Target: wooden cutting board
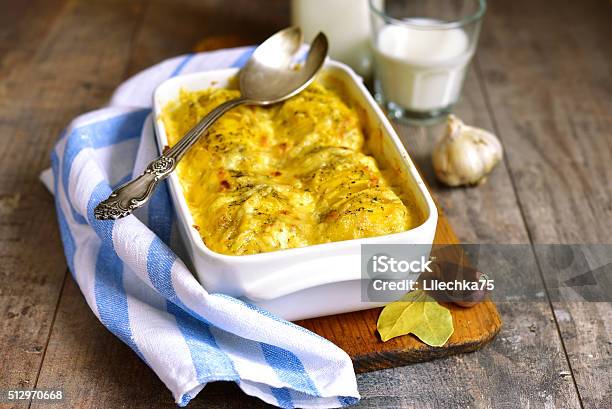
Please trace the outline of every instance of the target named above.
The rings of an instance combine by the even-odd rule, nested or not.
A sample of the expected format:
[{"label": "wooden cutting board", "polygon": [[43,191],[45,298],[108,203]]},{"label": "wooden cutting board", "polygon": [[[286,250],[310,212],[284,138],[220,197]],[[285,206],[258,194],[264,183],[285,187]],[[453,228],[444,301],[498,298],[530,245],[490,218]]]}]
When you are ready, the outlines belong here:
[{"label": "wooden cutting board", "polygon": [[[353,361],[355,371],[359,373],[406,365],[411,363],[422,362],[457,354],[475,351],[493,339],[501,330],[501,318],[494,304],[490,301],[486,301],[469,308],[463,308],[450,303],[444,305],[451,310],[455,331],[444,347],[430,347],[411,335],[398,337],[385,342],[381,341],[376,330],[376,324],[381,308],[297,321],[296,323],[320,335],[334,343],[347,352]],[[238,36],[207,37],[196,44],[194,51],[198,52],[247,45],[253,42]],[[458,244],[459,242],[448,221],[438,206],[439,219],[433,245]]]},{"label": "wooden cutting board", "polygon": [[[398,337],[385,342],[381,341],[376,330],[376,324],[381,308],[297,321],[296,323],[318,334],[331,341],[347,352],[353,360],[355,371],[359,373],[406,365],[412,363],[427,361],[456,354],[475,351],[491,341],[501,329],[501,318],[494,304],[488,300],[468,309],[451,304],[443,304],[451,310],[455,332],[443,347],[430,347],[411,335]],[[439,219],[434,244],[458,244],[458,240],[447,219],[438,207]]]}]

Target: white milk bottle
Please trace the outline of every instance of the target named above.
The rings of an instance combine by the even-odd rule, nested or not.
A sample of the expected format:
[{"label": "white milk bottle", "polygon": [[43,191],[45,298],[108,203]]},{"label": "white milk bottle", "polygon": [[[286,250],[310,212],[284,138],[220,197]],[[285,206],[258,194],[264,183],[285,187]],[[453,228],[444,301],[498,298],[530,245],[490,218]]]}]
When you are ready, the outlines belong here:
[{"label": "white milk bottle", "polygon": [[330,57],[347,64],[365,79],[371,74],[372,54],[370,43],[371,29],[368,0],[291,0],[291,15],[292,25],[301,27],[306,41],[310,41],[321,31],[325,33],[329,40]]}]

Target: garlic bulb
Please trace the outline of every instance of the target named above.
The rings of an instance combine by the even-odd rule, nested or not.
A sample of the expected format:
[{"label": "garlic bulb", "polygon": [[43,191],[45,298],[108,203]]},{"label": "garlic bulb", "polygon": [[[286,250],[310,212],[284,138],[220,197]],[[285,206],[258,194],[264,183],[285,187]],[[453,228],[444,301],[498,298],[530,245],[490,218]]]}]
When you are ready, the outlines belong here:
[{"label": "garlic bulb", "polygon": [[480,184],[485,181],[486,177],[501,159],[503,151],[501,144],[497,137],[491,133],[482,129],[465,125],[461,120],[453,115],[449,115],[445,135],[438,143],[434,149],[432,158],[434,170],[438,179],[449,186],[470,185]]}]

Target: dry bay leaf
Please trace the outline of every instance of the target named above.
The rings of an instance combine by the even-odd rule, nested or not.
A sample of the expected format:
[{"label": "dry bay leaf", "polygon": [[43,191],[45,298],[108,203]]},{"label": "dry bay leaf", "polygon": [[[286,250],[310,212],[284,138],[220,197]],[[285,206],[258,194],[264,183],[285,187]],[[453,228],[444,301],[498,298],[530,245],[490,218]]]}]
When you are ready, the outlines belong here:
[{"label": "dry bay leaf", "polygon": [[382,340],[386,341],[395,337],[412,333],[425,343],[431,346],[443,346],[454,332],[452,316],[449,310],[439,304],[422,290],[416,290],[407,294],[399,300],[389,304],[382,310],[377,323],[377,328]]}]

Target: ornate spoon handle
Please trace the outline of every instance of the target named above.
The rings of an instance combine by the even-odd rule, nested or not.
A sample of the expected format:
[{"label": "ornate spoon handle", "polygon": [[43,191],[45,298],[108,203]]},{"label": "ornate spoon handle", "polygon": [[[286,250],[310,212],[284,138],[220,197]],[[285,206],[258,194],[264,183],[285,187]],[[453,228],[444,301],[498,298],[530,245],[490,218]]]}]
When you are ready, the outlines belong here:
[{"label": "ornate spoon handle", "polygon": [[108,198],[98,204],[94,210],[94,216],[100,220],[118,219],[129,215],[136,209],[142,206],[148,201],[159,184],[173,172],[178,163],[189,149],[210,126],[222,115],[227,111],[239,105],[252,102],[242,98],[238,98],[225,102],[214,109],[183,136],[173,147],[149,164],[143,174],[117,188]]},{"label": "ornate spoon handle", "polygon": [[127,216],[134,210],[146,203],[153,193],[158,184],[168,175],[172,172],[176,166],[176,161],[172,158],[163,155],[158,158],[149,164],[144,173],[113,191],[109,197],[96,206],[94,213],[95,217],[100,220],[117,219]]}]

